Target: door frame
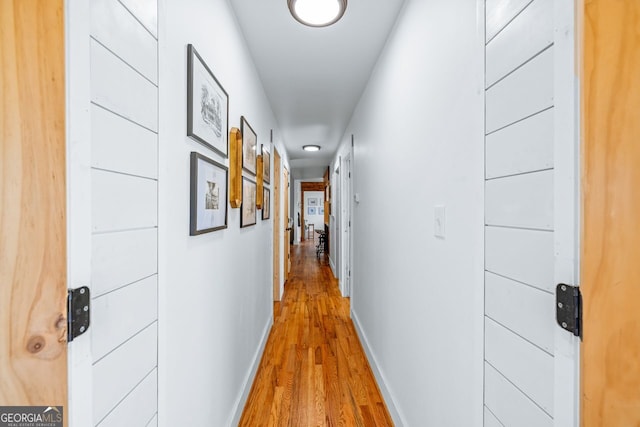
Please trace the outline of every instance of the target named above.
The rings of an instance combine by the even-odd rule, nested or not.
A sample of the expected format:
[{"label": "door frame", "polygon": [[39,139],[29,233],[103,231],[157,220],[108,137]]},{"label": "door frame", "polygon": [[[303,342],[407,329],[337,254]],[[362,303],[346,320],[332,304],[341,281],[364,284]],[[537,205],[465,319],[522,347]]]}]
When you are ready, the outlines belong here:
[{"label": "door frame", "polygon": [[[90,60],[90,2],[65,0],[65,10],[66,100],[67,132],[66,136],[67,152],[67,221],[67,275],[69,287],[91,286],[91,260],[92,256],[91,229],[91,167]],[[69,427],[93,425],[93,390],[91,341],[92,331],[91,326],[87,332],[70,343],[68,349],[68,388],[69,408],[68,413]]]},{"label": "door frame", "polygon": [[[576,73],[578,56],[577,49],[576,6],[573,1],[554,1],[554,214],[554,283],[578,284],[580,280],[579,273],[580,267],[579,236],[580,212],[579,208],[580,192],[580,163],[579,106],[578,77]],[[554,425],[558,427],[579,427],[579,380],[580,340],[576,337],[556,325],[554,336]]]},{"label": "door frame", "polygon": [[300,198],[301,206],[300,212],[301,214],[301,242],[306,240],[306,233],[304,220],[305,206],[305,200],[304,196],[306,191],[321,192],[325,193],[325,187],[324,183],[320,181],[316,182],[304,181],[306,182],[301,182],[301,200]]}]

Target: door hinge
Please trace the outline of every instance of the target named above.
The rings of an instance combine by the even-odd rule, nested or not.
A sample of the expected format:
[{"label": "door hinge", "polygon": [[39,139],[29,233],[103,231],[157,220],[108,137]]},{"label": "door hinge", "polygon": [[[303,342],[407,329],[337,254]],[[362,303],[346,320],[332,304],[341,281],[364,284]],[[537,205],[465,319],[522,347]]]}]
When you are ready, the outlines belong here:
[{"label": "door hinge", "polygon": [[84,286],[76,289],[68,289],[67,310],[68,310],[67,319],[67,329],[68,333],[67,342],[71,342],[75,338],[85,333],[89,327],[90,323],[90,291],[88,287]]},{"label": "door hinge", "polygon": [[582,296],[579,287],[563,284],[557,284],[556,291],[556,319],[559,326],[564,329],[570,332],[574,335],[582,339],[583,334],[582,325]]}]

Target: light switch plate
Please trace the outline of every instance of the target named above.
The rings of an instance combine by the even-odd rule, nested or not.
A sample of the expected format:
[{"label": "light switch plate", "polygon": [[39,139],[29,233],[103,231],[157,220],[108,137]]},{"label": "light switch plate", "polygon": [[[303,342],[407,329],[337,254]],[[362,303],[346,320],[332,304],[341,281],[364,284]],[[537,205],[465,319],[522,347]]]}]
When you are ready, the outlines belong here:
[{"label": "light switch plate", "polygon": [[439,205],[440,206],[435,206],[434,211],[434,234],[436,237],[445,238],[446,211],[445,206]]}]

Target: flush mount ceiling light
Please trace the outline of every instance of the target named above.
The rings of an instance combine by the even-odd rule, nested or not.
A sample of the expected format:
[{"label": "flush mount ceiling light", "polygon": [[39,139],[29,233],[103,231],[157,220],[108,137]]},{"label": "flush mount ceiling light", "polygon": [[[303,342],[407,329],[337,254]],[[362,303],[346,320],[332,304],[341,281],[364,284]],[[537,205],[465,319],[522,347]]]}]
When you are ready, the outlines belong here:
[{"label": "flush mount ceiling light", "polygon": [[319,151],[322,148],[318,145],[304,145],[303,148],[304,151],[313,152]]},{"label": "flush mount ceiling light", "polygon": [[347,5],[347,0],[287,0],[290,11],[294,18],[302,24],[313,27],[323,27],[331,25],[338,21],[344,15]]}]

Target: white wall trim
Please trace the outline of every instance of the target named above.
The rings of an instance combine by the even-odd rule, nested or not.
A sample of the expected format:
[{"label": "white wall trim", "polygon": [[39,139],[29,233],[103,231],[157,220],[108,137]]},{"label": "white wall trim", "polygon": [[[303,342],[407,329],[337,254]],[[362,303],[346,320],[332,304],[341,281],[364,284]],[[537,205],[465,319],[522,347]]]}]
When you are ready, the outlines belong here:
[{"label": "white wall trim", "polygon": [[[554,161],[555,165],[554,178],[554,221],[556,228],[554,233],[555,269],[554,275],[555,283],[569,283],[575,285],[580,284],[580,153],[580,78],[575,72],[578,59],[576,47],[581,41],[577,39],[580,30],[576,26],[576,16],[579,12],[574,2],[554,2]],[[580,426],[580,340],[558,327],[555,330],[554,368],[555,372],[554,403],[554,426],[575,427]]]},{"label": "white wall trim", "polygon": [[229,426],[238,426],[241,417],[248,397],[255,378],[256,373],[262,358],[271,329],[273,325],[273,318],[271,317],[269,322],[265,325],[260,342],[260,344],[253,358],[250,370],[248,371],[243,383],[242,388],[235,402],[232,415],[227,424]]},{"label": "white wall trim", "polygon": [[405,421],[403,416],[397,408],[395,402],[396,402],[391,391],[387,386],[385,377],[383,373],[379,368],[376,357],[372,351],[365,334],[360,325],[357,314],[352,309],[351,314],[351,318],[353,323],[374,375],[378,386],[382,394],[387,408],[394,423],[397,427],[401,427],[408,425]]},{"label": "white wall trim", "polygon": [[338,276],[336,269],[336,267],[334,262],[335,261],[330,258],[329,259],[329,264],[333,274],[333,276],[337,278]]},{"label": "white wall trim", "polygon": [[[89,2],[65,0],[64,5],[66,108],[66,156],[67,178],[66,182],[67,216],[67,287],[72,288],[87,285],[91,288],[91,259],[92,255],[91,232],[92,223],[91,208],[91,155],[90,72],[90,11]],[[88,426],[92,424],[93,402],[93,377],[91,339],[93,327],[68,345],[68,402],[65,409],[70,427]]]}]

